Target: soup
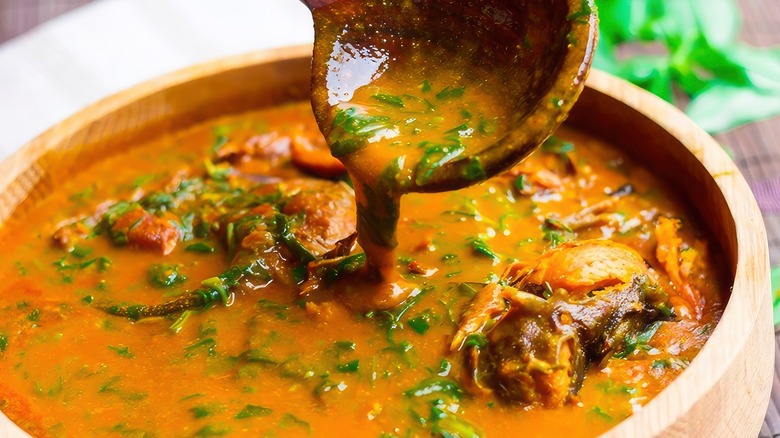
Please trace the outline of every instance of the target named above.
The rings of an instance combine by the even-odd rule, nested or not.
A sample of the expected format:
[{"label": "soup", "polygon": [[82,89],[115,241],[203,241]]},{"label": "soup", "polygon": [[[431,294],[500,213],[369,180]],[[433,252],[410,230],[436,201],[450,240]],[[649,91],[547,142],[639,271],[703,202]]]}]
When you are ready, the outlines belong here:
[{"label": "soup", "polygon": [[365,260],[355,242],[355,197],[339,163],[331,158],[305,102],[217,120],[140,146],[83,170],[25,215],[4,225],[1,237],[6,261],[0,269],[0,408],[21,427],[37,436],[104,435],[153,436],[281,435],[444,436],[502,436],[518,432],[541,436],[594,436],[608,429],[650,400],[694,359],[719,318],[728,288],[714,247],[694,217],[664,184],[620,151],[586,135],[564,128],[527,161],[495,179],[455,192],[405,196],[400,211],[396,268],[417,292],[391,310],[358,312],[344,305],[343,289]]},{"label": "soup", "polygon": [[[541,141],[516,138],[511,131],[523,125],[525,135],[546,137],[562,120],[582,83],[589,62],[581,61],[574,67],[562,67],[563,53],[568,50],[588,52],[594,8],[591,2],[551,2],[536,6],[502,1],[473,4],[458,2],[392,2],[368,0],[332,2],[312,10],[316,35],[312,68],[312,101],[316,118],[332,152],[343,163],[356,191],[358,241],[366,255],[366,265],[348,284],[354,308],[380,310],[391,309],[419,291],[399,278],[396,269],[396,234],[402,194],[448,190],[477,183],[504,170],[527,155]],[[531,108],[549,90],[548,118],[535,113],[541,127],[527,121]],[[558,74],[567,80],[554,83]],[[542,31],[537,23],[550,25]]]}]

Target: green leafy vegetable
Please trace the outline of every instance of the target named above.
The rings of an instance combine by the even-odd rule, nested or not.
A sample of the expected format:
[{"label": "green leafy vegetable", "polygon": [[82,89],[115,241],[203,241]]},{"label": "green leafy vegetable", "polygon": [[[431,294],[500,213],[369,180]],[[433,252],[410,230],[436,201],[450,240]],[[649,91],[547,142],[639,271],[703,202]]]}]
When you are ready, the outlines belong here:
[{"label": "green leafy vegetable", "polygon": [[188,245],[185,249],[185,251],[205,253],[211,253],[215,252],[215,248],[212,246],[204,242],[198,242]]},{"label": "green leafy vegetable", "polygon": [[356,349],[356,343],[352,341],[347,340],[344,340],[340,341],[335,341],[333,344],[335,348],[339,351],[345,352],[350,351],[355,351]]},{"label": "green leafy vegetable", "polygon": [[225,426],[207,425],[195,432],[194,436],[199,437],[203,437],[222,436],[226,435],[230,433],[230,429]]},{"label": "green leafy vegetable", "polygon": [[462,155],[465,151],[466,147],[458,143],[447,145],[434,145],[427,148],[424,152],[417,165],[415,181],[418,185],[425,185],[433,177],[436,170]]},{"label": "green leafy vegetable", "polygon": [[474,347],[478,349],[484,349],[487,345],[487,340],[486,336],[482,333],[474,333],[467,336],[465,340],[463,345],[466,347]]},{"label": "green leafy vegetable", "polygon": [[614,421],[614,418],[608,413],[605,410],[598,406],[595,406],[590,412],[592,413],[603,420],[610,422]]},{"label": "green leafy vegetable", "polygon": [[404,103],[401,97],[388,94],[377,94],[372,96],[373,99],[386,104],[397,107],[402,108],[404,107]]},{"label": "green leafy vegetable", "polygon": [[544,234],[544,239],[549,242],[551,247],[554,247],[562,243],[572,240],[575,236],[571,228],[554,218],[547,218],[542,225],[542,230]]},{"label": "green leafy vegetable", "polygon": [[206,417],[224,411],[225,409],[224,405],[218,403],[214,403],[210,404],[192,407],[188,410],[194,415],[192,416],[196,419]]},{"label": "green leafy vegetable", "polygon": [[661,325],[661,321],[656,321],[649,326],[643,331],[637,334],[631,333],[624,340],[624,346],[623,350],[613,355],[616,358],[626,358],[638,348],[646,347]]},{"label": "green leafy vegetable", "polygon": [[329,137],[329,142],[332,154],[337,157],[349,154],[363,147],[367,139],[392,126],[391,118],[384,116],[374,116],[358,113],[358,109],[353,107],[345,110],[338,109],[332,123],[333,129]]},{"label": "green leafy vegetable", "polygon": [[360,360],[356,359],[346,363],[337,365],[337,369],[339,372],[346,373],[353,373],[358,371],[359,367],[359,361]]},{"label": "green leafy vegetable", "polygon": [[459,401],[463,395],[463,391],[457,383],[451,380],[437,377],[432,377],[427,379],[426,379],[414,387],[404,392],[404,395],[408,397],[422,397],[434,394],[442,394]]},{"label": "green leafy vegetable", "polygon": [[191,315],[193,311],[189,310],[184,310],[180,315],[169,328],[174,334],[178,333],[183,329],[184,325]]},{"label": "green leafy vegetable", "polygon": [[291,217],[281,214],[277,214],[275,217],[275,224],[280,237],[287,247],[298,259],[301,263],[308,263],[315,260],[316,258],[300,241],[290,230],[291,222]]},{"label": "green leafy vegetable", "polygon": [[268,416],[272,414],[272,409],[263,406],[247,404],[240,412],[236,414],[234,418],[239,419],[244,419],[248,418],[257,417]]},{"label": "green leafy vegetable", "polygon": [[111,259],[105,256],[102,256],[97,259],[97,268],[98,272],[105,272],[109,270],[112,265],[112,263]]},{"label": "green leafy vegetable", "polygon": [[135,356],[132,352],[131,353],[128,346],[117,345],[119,346],[117,346],[109,345],[108,348],[116,353],[121,356],[127,358],[134,358]]},{"label": "green leafy vegetable", "polygon": [[524,189],[527,183],[527,178],[525,174],[521,174],[517,176],[517,177],[514,181],[514,186],[518,192],[522,192]]},{"label": "green leafy vegetable", "polygon": [[408,325],[416,332],[421,335],[425,333],[430,327],[430,313],[424,313],[416,317],[408,319]]},{"label": "green leafy vegetable", "polygon": [[305,429],[310,432],[311,431],[311,427],[307,421],[301,419],[294,415],[289,413],[285,413],[281,420],[279,424],[281,428],[285,428],[290,426],[294,426],[301,427]]},{"label": "green leafy vegetable", "polygon": [[455,98],[462,97],[465,91],[465,86],[461,87],[454,88],[450,86],[447,86],[436,94],[436,98],[441,100],[445,100]]},{"label": "green leafy vegetable", "polygon": [[37,309],[33,309],[27,316],[27,319],[32,322],[39,322],[41,313],[40,309],[36,308]]},{"label": "green leafy vegetable", "polygon": [[153,286],[159,288],[164,288],[171,287],[186,281],[187,277],[179,271],[180,265],[156,264],[150,266],[147,272],[147,278],[149,283]]},{"label": "green leafy vegetable", "polygon": [[227,163],[222,163],[216,164],[208,159],[204,159],[204,166],[207,173],[210,178],[216,181],[226,181],[228,176],[232,170],[231,166]]},{"label": "green leafy vegetable", "polygon": [[494,263],[499,261],[500,257],[492,250],[484,240],[478,238],[474,238],[469,240],[472,248],[476,254],[487,257],[493,259]]},{"label": "green leafy vegetable", "polygon": [[70,254],[74,257],[82,259],[88,256],[93,250],[92,248],[85,247],[78,245],[73,245],[75,246],[71,249]]},{"label": "green leafy vegetable", "polygon": [[[600,0],[598,4],[600,19],[600,40],[594,65],[617,75],[656,94],[666,100],[675,103],[675,90],[680,90],[691,99],[686,111],[698,124],[711,133],[723,132],[743,124],[780,115],[780,48],[757,49],[738,42],[737,38],[741,24],[737,3],[733,0]],[[656,45],[654,50],[626,58],[619,58],[616,53],[626,44]]]}]

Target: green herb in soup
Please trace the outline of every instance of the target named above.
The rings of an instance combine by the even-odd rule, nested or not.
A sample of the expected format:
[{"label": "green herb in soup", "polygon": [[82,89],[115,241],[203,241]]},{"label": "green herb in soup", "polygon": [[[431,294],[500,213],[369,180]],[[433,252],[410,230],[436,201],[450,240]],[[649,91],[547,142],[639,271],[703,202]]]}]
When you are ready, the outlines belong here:
[{"label": "green herb in soup", "polygon": [[[505,436],[527,429],[546,436],[594,436],[615,425],[653,397],[692,361],[718,320],[728,286],[718,275],[717,247],[699,228],[695,216],[656,178],[617,149],[568,128],[518,167],[481,184],[454,192],[405,195],[395,212],[397,247],[390,263],[411,295],[383,310],[375,305],[365,284],[366,249],[356,242],[362,198],[368,190],[382,190],[404,167],[398,163],[380,174],[376,184],[353,190],[316,127],[307,102],[223,119],[138,146],[77,174],[23,215],[3,225],[0,239],[13,260],[0,268],[0,409],[35,436],[226,436],[231,435],[304,436],[337,435],[348,429],[364,436]],[[450,105],[468,98],[471,88],[430,78],[418,88],[433,104]],[[394,114],[415,109],[416,101],[390,93],[373,93],[367,101]],[[463,123],[479,135],[479,110],[451,107],[464,122],[442,128],[434,135],[460,137]],[[357,120],[344,123],[357,132],[379,122]],[[377,216],[380,234],[392,226]],[[117,182],[93,186],[95,179]]]}]

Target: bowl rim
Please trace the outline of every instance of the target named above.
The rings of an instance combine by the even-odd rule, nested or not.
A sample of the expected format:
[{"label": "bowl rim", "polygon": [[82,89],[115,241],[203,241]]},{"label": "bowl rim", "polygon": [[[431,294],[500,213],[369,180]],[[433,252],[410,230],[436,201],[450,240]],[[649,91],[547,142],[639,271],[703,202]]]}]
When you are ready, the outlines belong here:
[{"label": "bowl rim", "polygon": [[[767,374],[757,380],[764,383],[744,390],[753,391],[756,404],[750,412],[742,412],[755,431],[740,429],[732,423],[733,431],[721,430],[722,436],[748,435],[757,433],[761,423],[755,420],[764,418],[771,388],[774,350],[770,343],[775,339],[772,325],[768,246],[765,228],[760,210],[744,177],[720,144],[676,107],[654,95],[636,86],[605,72],[593,69],[587,83],[588,88],[617,100],[627,107],[635,110],[679,141],[709,173],[724,199],[735,225],[737,254],[735,271],[731,293],[720,320],[702,349],[687,368],[654,398],[633,415],[605,433],[604,437],[636,436],[640,432],[649,436],[683,435],[696,431],[702,424],[677,427],[672,423],[691,412],[698,400],[712,392],[716,385],[733,383],[724,380],[737,356],[744,353],[752,334],[758,334],[766,345],[762,360],[755,368],[757,372]],[[673,420],[665,424],[657,419]],[[752,324],[741,324],[747,320]]]},{"label": "bowl rim", "polygon": [[[769,345],[773,339],[768,251],[766,233],[760,211],[748,185],[735,165],[716,141],[674,106],[647,92],[607,73],[592,69],[585,88],[610,97],[638,112],[678,140],[709,172],[723,197],[735,224],[737,247],[736,272],[731,294],[720,321],[711,336],[690,366],[648,403],[629,418],[617,424],[602,436],[617,437],[685,435],[703,424],[690,424],[685,418],[697,409],[696,404],[704,395],[710,395],[716,402],[728,404],[728,400],[720,400],[724,390],[719,385],[733,385],[734,371],[731,364],[738,363],[740,376],[750,370],[751,386],[743,388],[751,394],[752,406],[732,406],[721,408],[721,412],[734,411],[730,419],[731,429],[722,431],[723,436],[755,432],[740,427],[741,421],[757,431],[769,400],[773,373],[774,351]],[[31,189],[43,176],[35,173],[21,188],[13,186],[14,182],[47,154],[89,122],[95,122],[135,101],[181,84],[263,64],[311,57],[312,45],[305,44],[237,55],[192,66],[146,81],[98,101],[53,126],[0,162],[0,191]],[[0,412],[0,436],[29,436]],[[0,227],[19,204],[12,201],[0,206]],[[748,351],[758,354],[758,360],[741,357]],[[24,199],[25,192],[15,199]]]}]

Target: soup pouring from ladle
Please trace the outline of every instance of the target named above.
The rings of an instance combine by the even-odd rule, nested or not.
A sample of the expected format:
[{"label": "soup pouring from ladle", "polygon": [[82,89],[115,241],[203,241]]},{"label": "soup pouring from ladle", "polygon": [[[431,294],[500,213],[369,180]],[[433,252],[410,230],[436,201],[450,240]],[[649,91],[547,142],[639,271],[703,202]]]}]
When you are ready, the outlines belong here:
[{"label": "soup pouring from ladle", "polygon": [[462,188],[484,180],[513,166],[537,148],[563,121],[582,90],[592,60],[597,30],[594,0],[302,0],[311,8],[315,29],[311,99],[315,117],[333,155],[343,163],[356,189],[358,242],[366,254],[365,282],[348,284],[364,307],[389,308],[404,300],[410,288],[399,285],[394,251],[401,196],[412,192],[437,192]]}]

